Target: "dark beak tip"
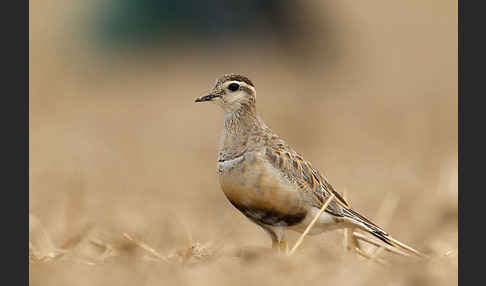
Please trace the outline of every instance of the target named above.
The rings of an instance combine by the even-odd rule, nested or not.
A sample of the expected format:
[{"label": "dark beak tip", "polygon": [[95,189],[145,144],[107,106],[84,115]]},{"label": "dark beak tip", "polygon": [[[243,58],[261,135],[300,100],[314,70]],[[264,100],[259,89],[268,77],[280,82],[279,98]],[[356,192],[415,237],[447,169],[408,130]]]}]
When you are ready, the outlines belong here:
[{"label": "dark beak tip", "polygon": [[215,95],[211,94],[201,97],[195,99],[195,102],[202,102],[209,101],[216,97]]}]

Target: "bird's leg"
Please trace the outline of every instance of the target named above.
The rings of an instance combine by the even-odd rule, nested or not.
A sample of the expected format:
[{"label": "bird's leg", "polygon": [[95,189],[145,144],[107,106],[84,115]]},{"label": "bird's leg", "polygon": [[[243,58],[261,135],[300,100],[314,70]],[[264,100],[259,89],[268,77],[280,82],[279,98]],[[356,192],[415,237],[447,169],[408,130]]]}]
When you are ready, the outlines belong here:
[{"label": "bird's leg", "polygon": [[284,254],[288,254],[288,245],[286,240],[272,240],[272,249],[273,249],[279,253],[279,254],[283,253]]},{"label": "bird's leg", "polygon": [[287,255],[288,253],[288,246],[286,238],[285,231],[283,227],[275,227],[274,230],[275,235],[272,239],[272,248],[278,251],[279,254],[283,254]]},{"label": "bird's leg", "polygon": [[285,236],[285,232],[284,227],[278,226],[279,227],[274,227],[262,224],[263,223],[256,223],[258,224],[268,233],[272,240],[272,249],[278,253],[283,253],[288,254],[288,247],[287,242]]},{"label": "bird's leg", "polygon": [[280,253],[284,253],[286,256],[288,253],[288,247],[287,240],[281,240],[280,243]]},{"label": "bird's leg", "polygon": [[280,247],[280,242],[274,237],[272,237],[272,249],[276,251],[279,251]]}]

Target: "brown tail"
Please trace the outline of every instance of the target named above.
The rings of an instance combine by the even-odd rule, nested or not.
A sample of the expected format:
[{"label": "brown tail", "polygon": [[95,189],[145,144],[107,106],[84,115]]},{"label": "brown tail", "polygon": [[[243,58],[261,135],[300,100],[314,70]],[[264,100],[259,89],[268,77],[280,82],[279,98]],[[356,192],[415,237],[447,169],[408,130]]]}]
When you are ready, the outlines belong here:
[{"label": "brown tail", "polygon": [[389,245],[394,247],[406,250],[420,257],[424,257],[426,256],[413,248],[397,240],[392,237],[381,228],[363,216],[351,209],[344,209],[344,215],[348,218],[352,220],[357,226],[371,234],[384,242]]}]

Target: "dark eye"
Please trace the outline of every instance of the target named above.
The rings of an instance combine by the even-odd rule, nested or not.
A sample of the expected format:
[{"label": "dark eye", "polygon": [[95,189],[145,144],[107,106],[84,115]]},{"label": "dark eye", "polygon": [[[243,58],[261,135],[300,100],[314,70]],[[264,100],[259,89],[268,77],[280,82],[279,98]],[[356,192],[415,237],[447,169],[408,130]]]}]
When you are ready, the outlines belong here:
[{"label": "dark eye", "polygon": [[236,83],[231,83],[228,87],[228,88],[230,91],[234,91],[238,90],[240,86]]}]

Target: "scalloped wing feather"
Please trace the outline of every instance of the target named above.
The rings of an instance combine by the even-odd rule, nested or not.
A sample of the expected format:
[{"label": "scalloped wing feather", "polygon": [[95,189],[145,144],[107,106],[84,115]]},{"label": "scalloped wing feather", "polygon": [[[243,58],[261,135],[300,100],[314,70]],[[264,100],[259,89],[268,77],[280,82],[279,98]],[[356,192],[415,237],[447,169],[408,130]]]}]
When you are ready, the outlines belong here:
[{"label": "scalloped wing feather", "polygon": [[320,208],[331,193],[335,194],[335,200],[327,207],[326,211],[332,214],[341,217],[346,215],[343,209],[349,208],[349,204],[344,199],[328,182],[317,169],[313,168],[310,162],[305,160],[287,144],[280,138],[276,135],[272,134],[267,139],[265,153],[267,159],[275,168],[279,169],[288,180],[297,186],[299,190],[310,195],[316,207]]}]

